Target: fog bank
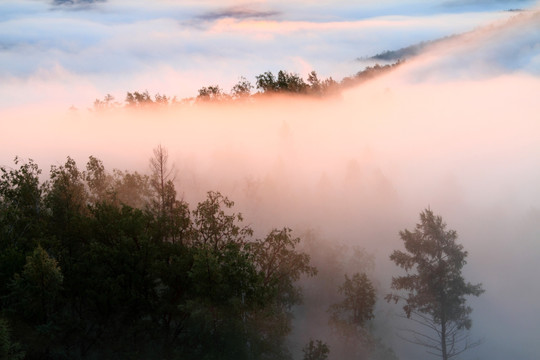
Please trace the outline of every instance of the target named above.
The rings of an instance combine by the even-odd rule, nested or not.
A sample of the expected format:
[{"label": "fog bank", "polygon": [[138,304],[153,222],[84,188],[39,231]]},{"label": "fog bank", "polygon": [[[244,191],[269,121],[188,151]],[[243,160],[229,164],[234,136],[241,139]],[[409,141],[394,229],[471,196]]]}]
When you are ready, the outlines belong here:
[{"label": "fog bank", "polygon": [[[318,101],[299,99],[273,99],[256,104],[187,108],[182,110],[144,113],[121,110],[105,113],[81,112],[58,114],[36,112],[9,114],[13,122],[5,124],[0,163],[9,164],[15,155],[34,158],[45,170],[51,164],[61,164],[67,155],[73,156],[82,168],[89,154],[101,158],[107,167],[145,171],[152,148],[159,144],[166,146],[178,169],[177,189],[190,204],[200,200],[208,190],[219,190],[234,200],[249,224],[262,233],[274,226],[288,226],[299,232],[313,228],[322,239],[359,245],[376,254],[378,277],[385,288],[395,270],[387,258],[391,250],[402,247],[397,232],[414,226],[421,210],[429,206],[444,217],[450,228],[458,230],[460,241],[470,253],[465,272],[471,282],[482,282],[487,292],[473,303],[474,334],[486,339],[486,343],[473,352],[481,358],[501,359],[513,356],[525,358],[540,350],[534,338],[539,320],[536,302],[516,299],[520,293],[526,292],[530,300],[540,294],[540,286],[526,280],[535,272],[540,249],[536,240],[540,232],[540,192],[537,185],[540,180],[540,125],[537,104],[540,80],[529,76],[503,76],[481,81],[458,81],[435,84],[404,84],[396,74],[345,93],[341,98]],[[400,344],[395,342],[394,347],[399,355]]]},{"label": "fog bank", "polygon": [[[470,253],[464,270],[467,281],[483,283],[486,293],[472,301],[473,336],[486,339],[483,345],[461,356],[466,359],[534,358],[540,351],[537,336],[540,319],[536,298],[540,295],[540,285],[532,278],[538,269],[540,227],[540,129],[538,61],[538,14],[531,14],[507,25],[501,24],[420,56],[387,75],[345,92],[341,96],[319,100],[301,97],[274,97],[251,103],[207,105],[144,111],[125,109],[97,112],[44,106],[3,108],[0,112],[3,136],[0,145],[0,164],[10,165],[14,157],[32,158],[46,171],[51,164],[61,164],[69,154],[83,167],[90,154],[102,159],[107,168],[146,171],[153,148],[160,144],[166,147],[178,170],[176,189],[191,205],[202,198],[207,190],[217,190],[231,198],[257,232],[267,232],[270,227],[290,226],[298,235],[310,229],[325,241],[362,246],[377,256],[375,272],[381,292],[388,291],[391,277],[398,269],[387,259],[392,250],[402,247],[398,231],[413,228],[420,211],[429,206],[458,232],[459,240]],[[409,347],[391,334],[385,336],[400,358],[428,359],[423,349]],[[43,91],[55,90],[44,83]],[[519,45],[519,58],[513,49]]]}]

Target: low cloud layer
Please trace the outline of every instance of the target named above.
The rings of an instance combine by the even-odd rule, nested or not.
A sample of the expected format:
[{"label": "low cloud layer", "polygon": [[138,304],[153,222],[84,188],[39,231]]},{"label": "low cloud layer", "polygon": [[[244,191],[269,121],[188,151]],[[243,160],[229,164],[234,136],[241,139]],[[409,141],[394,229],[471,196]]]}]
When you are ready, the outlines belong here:
[{"label": "low cloud layer", "polygon": [[484,6],[484,11],[470,12],[464,7],[448,11],[443,2],[426,4],[412,0],[406,3],[392,1],[351,3],[346,1],[313,3],[305,1],[285,3],[274,1],[258,1],[247,3],[236,1],[217,2],[123,1],[94,2],[88,7],[85,2],[57,5],[49,1],[7,0],[0,3],[0,79],[4,85],[0,91],[0,106],[29,103],[41,97],[42,102],[57,102],[46,93],[37,91],[39,83],[56,79],[55,86],[72,95],[82,82],[87,84],[90,98],[68,96],[65,101],[80,108],[109,92],[121,99],[127,91],[148,89],[152,93],[160,92],[183,97],[193,96],[200,87],[218,83],[227,90],[242,76],[252,79],[263,71],[284,69],[305,75],[315,69],[324,77],[342,78],[363,69],[354,59],[406,46],[417,42],[468,31],[496,20],[511,17],[510,13],[500,11],[501,7],[513,7],[511,3]]},{"label": "low cloud layer", "polygon": [[[0,145],[0,164],[9,165],[16,155],[33,159],[45,169],[73,155],[81,168],[90,154],[102,159],[107,167],[145,171],[152,149],[160,143],[167,148],[178,169],[177,189],[191,204],[202,198],[207,190],[219,190],[234,200],[249,224],[262,233],[274,226],[291,226],[297,233],[310,229],[325,241],[357,244],[376,254],[376,275],[384,292],[397,268],[387,259],[391,251],[402,246],[397,232],[415,225],[420,211],[429,206],[455,230],[469,255],[464,275],[473,283],[482,282],[487,292],[473,301],[473,335],[486,341],[466,355],[472,359],[534,358],[540,351],[537,339],[540,287],[534,279],[540,252],[537,239],[540,234],[540,124],[538,112],[540,38],[538,13],[527,12],[514,18],[512,13],[461,14],[463,31],[495,19],[494,24],[429,49],[391,74],[345,92],[341,97],[323,100],[278,98],[240,105],[186,107],[147,113],[122,110],[101,113],[66,110],[72,102],[90,103],[109,89],[166,91],[217,82],[223,84],[245,71],[260,72],[277,67],[300,72],[316,64],[315,57],[328,50],[324,63],[338,68],[349,54],[362,55],[354,45],[370,43],[361,34],[405,35],[394,42],[408,42],[441,28],[436,22],[453,14],[346,21],[314,20],[314,10],[300,20],[269,1],[250,5],[258,11],[280,11],[264,19],[229,16],[213,18],[196,30],[182,23],[218,9],[212,1],[194,3],[175,14],[169,2],[156,2],[149,18],[134,10],[143,3],[106,2],[88,12],[75,12],[78,20],[66,19],[64,13],[50,10],[50,2],[8,2],[10,11],[1,13],[0,60],[3,65],[0,116],[4,138]],[[391,334],[384,335],[401,358],[423,359],[424,350],[406,346]],[[62,37],[63,26],[53,26],[60,13],[64,25],[72,24],[80,32]],[[230,1],[224,8],[243,5]],[[512,4],[493,1],[500,7]],[[307,40],[306,48],[297,45]],[[255,55],[246,52],[253,46]],[[34,59],[35,54],[48,55]]]},{"label": "low cloud layer", "polygon": [[426,55],[417,60],[416,65],[419,71],[411,73],[417,80],[426,78],[447,79],[482,77],[490,77],[510,73],[524,73],[540,75],[540,11],[521,13],[506,20],[499,21],[444,42],[436,43]]},{"label": "low cloud layer", "polygon": [[203,14],[198,16],[198,20],[210,21],[224,18],[245,19],[251,19],[268,18],[275,17],[281,13],[274,11],[266,11],[256,10],[249,7],[238,6],[219,10],[207,12]]},{"label": "low cloud layer", "polygon": [[[421,210],[429,206],[443,216],[449,227],[458,231],[460,241],[470,253],[465,273],[470,282],[483,282],[486,293],[473,301],[473,335],[485,339],[485,344],[471,352],[472,357],[495,359],[528,358],[539,351],[535,330],[539,320],[537,302],[516,300],[525,291],[532,300],[540,295],[540,289],[535,281],[526,281],[535,271],[540,250],[538,246],[540,202],[539,182],[540,142],[536,96],[540,90],[538,79],[528,76],[507,76],[489,80],[447,82],[440,84],[404,84],[396,74],[346,93],[343,98],[319,102],[284,99],[243,106],[199,108],[143,114],[129,112],[57,114],[39,112],[7,114],[12,121],[4,132],[1,163],[8,164],[15,155],[34,158],[46,170],[49,164],[61,164],[67,155],[73,156],[82,168],[89,154],[102,158],[108,168],[146,170],[152,148],[160,143],[167,147],[178,169],[177,186],[180,194],[192,204],[201,199],[207,190],[219,190],[234,200],[246,219],[257,231],[264,232],[274,226],[289,226],[299,233],[311,229],[325,241],[358,245],[376,254],[376,275],[383,291],[387,291],[391,277],[397,271],[388,259],[391,250],[402,247],[397,232],[414,226]],[[395,338],[391,344],[399,356],[421,358],[424,350],[408,347]]]}]

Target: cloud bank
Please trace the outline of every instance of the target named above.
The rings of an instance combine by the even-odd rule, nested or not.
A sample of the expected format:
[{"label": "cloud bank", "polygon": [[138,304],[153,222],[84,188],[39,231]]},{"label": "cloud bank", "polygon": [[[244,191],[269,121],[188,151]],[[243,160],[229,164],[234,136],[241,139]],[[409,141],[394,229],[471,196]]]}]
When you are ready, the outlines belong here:
[{"label": "cloud bank", "polygon": [[[76,94],[80,83],[87,83],[90,99],[73,95],[65,99],[71,104],[82,107],[109,92],[120,99],[129,91],[148,89],[151,93],[162,92],[181,97],[193,96],[201,86],[218,83],[228,89],[242,76],[250,78],[265,71],[284,69],[305,75],[314,68],[324,77],[342,78],[361,70],[362,65],[353,60],[415,43],[469,30],[512,15],[500,9],[514,7],[512,1],[484,4],[484,11],[472,11],[466,6],[448,8],[444,2],[396,1],[371,2],[327,1],[320,2],[296,1],[285,4],[275,1],[258,1],[247,3],[236,1],[210,1],[194,2],[113,0],[92,2],[62,2],[23,0],[7,0],[0,3],[0,79],[4,85],[0,91],[0,106],[27,104],[40,98],[43,103],[57,102],[55,98],[36,90],[40,83],[56,80],[55,86],[70,94]],[[525,6],[532,2],[519,2]]]},{"label": "cloud bank", "polygon": [[[179,170],[177,189],[192,204],[210,190],[219,190],[233,198],[249,223],[264,233],[271,226],[289,226],[299,232],[312,228],[324,240],[360,245],[377,254],[376,274],[384,290],[396,270],[387,258],[391,251],[401,246],[397,231],[413,227],[421,210],[428,206],[443,216],[449,227],[458,231],[460,241],[469,252],[465,278],[483,283],[486,293],[473,301],[473,336],[486,339],[483,345],[469,352],[467,357],[484,359],[533,358],[540,352],[537,338],[539,284],[531,279],[538,269],[540,224],[540,120],[538,112],[540,37],[538,13],[532,11],[517,15],[499,10],[516,5],[512,2],[481,2],[485,12],[472,11],[465,5],[436,2],[407,13],[387,12],[396,2],[358,3],[354,6],[377,15],[365,18],[343,15],[353,5],[339,1],[333,10],[330,2],[295,2],[284,7],[275,2],[256,2],[248,6],[238,2],[186,2],[180,7],[173,2],[108,1],[75,11],[43,0],[0,3],[1,122],[0,164],[10,164],[15,155],[34,158],[45,170],[71,154],[82,167],[89,154],[102,159],[109,168],[146,170],[151,151],[159,143],[167,147]],[[104,113],[66,110],[72,102],[86,104],[108,92],[143,89],[182,95],[178,89],[195,89],[209,82],[225,85],[239,76],[280,68],[301,72],[320,67],[339,71],[349,59],[417,41],[435,35],[466,31],[479,25],[480,29],[439,44],[403,65],[389,75],[345,92],[340,98],[321,100],[279,98],[241,105],[186,107],[146,113],[121,110]],[[388,333],[385,338],[402,358],[423,358],[423,349],[410,348]],[[252,15],[229,9],[252,9]],[[294,9],[309,7],[305,15]]]}]

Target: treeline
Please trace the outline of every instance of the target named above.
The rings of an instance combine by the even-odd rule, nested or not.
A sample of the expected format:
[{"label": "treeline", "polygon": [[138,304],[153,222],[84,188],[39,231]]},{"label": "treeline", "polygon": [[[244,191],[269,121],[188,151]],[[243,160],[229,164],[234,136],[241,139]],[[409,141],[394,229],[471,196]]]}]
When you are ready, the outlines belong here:
[{"label": "treeline", "polygon": [[[174,182],[174,168],[169,166],[167,150],[159,146],[150,160],[150,174],[115,170],[109,173],[99,159],[91,157],[82,171],[71,157],[62,166],[52,166],[48,180],[41,183],[41,169],[31,160],[25,163],[15,158],[15,168],[0,166],[0,359],[290,359],[291,355],[286,343],[291,327],[293,307],[303,301],[298,279],[318,273],[300,244],[289,228],[273,229],[262,239],[255,238],[250,227],[243,225],[242,216],[232,210],[234,203],[218,192],[208,192],[206,199],[191,209],[187,203],[177,198]],[[336,327],[344,331],[348,325],[353,331],[372,317],[375,298],[373,287],[365,274],[356,274],[346,279],[341,292],[360,294],[353,323],[346,316],[351,309],[347,297],[329,309],[331,320]],[[310,340],[304,348],[304,359],[326,359],[330,348],[320,340]]]},{"label": "treeline", "polygon": [[83,172],[70,157],[63,166],[52,166],[49,180],[40,184],[41,171],[34,162],[15,162],[18,168],[1,167],[0,190],[0,299],[2,320],[0,326],[1,358],[52,359],[219,359],[288,358],[284,340],[290,329],[291,307],[300,301],[300,290],[295,283],[301,275],[314,275],[316,270],[310,263],[309,256],[295,249],[301,239],[293,237],[287,228],[271,230],[263,239],[255,239],[251,228],[242,224],[242,216],[232,211],[233,202],[217,192],[209,192],[206,199],[190,210],[188,204],[177,198],[165,150],[159,146],[151,159],[151,175],[122,171],[106,172],[101,161],[91,156]]},{"label": "treeline", "polygon": [[[380,295],[369,273],[375,260],[362,249],[339,251],[307,234],[302,241],[287,228],[273,228],[262,238],[255,237],[253,229],[243,224],[242,215],[233,211],[234,203],[218,192],[208,192],[206,198],[193,207],[177,197],[174,166],[170,166],[166,149],[158,146],[149,162],[150,174],[116,170],[108,172],[100,160],[91,156],[83,171],[69,156],[63,165],[51,167],[49,178],[42,183],[39,166],[31,160],[23,162],[15,158],[15,168],[0,166],[0,359],[292,359],[288,341],[293,317],[304,299],[299,280],[310,285],[310,304],[302,310],[307,324],[315,324],[309,316],[323,320],[324,324],[311,333],[324,340],[304,338],[303,360],[326,360],[331,350],[326,341],[330,341],[339,359],[366,358],[374,360],[396,360],[394,352],[372,333],[376,301]],[[441,218],[428,209],[420,214],[421,221],[412,232],[408,230],[400,232],[406,251],[394,251],[389,258],[407,274],[392,278],[392,293],[385,297],[388,302],[404,302],[404,316],[425,327],[411,330],[409,341],[426,347],[446,360],[477,344],[468,338],[471,308],[467,306],[465,296],[479,296],[483,291],[481,285],[467,284],[460,273],[468,253],[456,242],[457,232],[447,229]],[[345,260],[354,262],[353,266],[341,266]]]},{"label": "treeline", "polygon": [[282,70],[275,75],[269,71],[256,76],[255,85],[242,76],[228,93],[218,85],[211,85],[200,88],[196,97],[180,99],[158,93],[153,96],[147,91],[140,91],[128,92],[123,103],[117,102],[113,96],[108,94],[102,99],[95,99],[94,104],[94,110],[103,110],[121,107],[131,108],[146,107],[154,107],[191,104],[201,102],[215,102],[255,100],[269,95],[282,94],[292,94],[308,96],[321,97],[338,93],[342,89],[364,82],[389,71],[403,62],[399,61],[395,63],[381,66],[377,64],[371,67],[367,67],[363,70],[338,82],[331,77],[326,79],[320,79],[315,71],[311,72],[305,81],[300,75]]}]

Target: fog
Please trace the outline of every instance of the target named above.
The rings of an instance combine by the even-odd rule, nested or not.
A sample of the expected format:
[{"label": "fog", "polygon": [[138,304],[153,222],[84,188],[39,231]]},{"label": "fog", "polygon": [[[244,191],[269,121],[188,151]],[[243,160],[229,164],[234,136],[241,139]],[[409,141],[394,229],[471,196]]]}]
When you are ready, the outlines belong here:
[{"label": "fog", "polygon": [[[207,190],[218,190],[229,197],[257,232],[264,233],[273,227],[289,226],[299,235],[311,230],[321,241],[361,246],[375,255],[375,274],[381,295],[388,291],[391,279],[399,270],[387,259],[392,250],[403,247],[397,232],[414,227],[420,211],[429,207],[442,216],[450,229],[455,229],[469,256],[464,271],[467,281],[483,283],[486,294],[471,300],[474,338],[484,338],[484,344],[461,355],[462,359],[533,359],[540,351],[538,338],[540,284],[535,278],[540,250],[540,173],[539,48],[538,14],[530,13],[509,21],[502,21],[441,45],[410,61],[388,75],[343,92],[340,96],[322,99],[274,97],[250,103],[188,106],[151,111],[122,109],[98,112],[47,105],[38,97],[33,106],[5,106],[1,111],[0,164],[11,165],[15,156],[34,159],[43,169],[62,163],[69,154],[82,168],[90,154],[102,159],[107,168],[147,171],[152,149],[159,144],[167,148],[178,171],[176,182],[178,193],[191,204],[203,198]],[[78,97],[87,96],[90,104],[95,89],[89,76],[60,71],[55,76],[40,78],[38,89],[61,101],[67,90],[57,82],[73,80]],[[428,359],[424,349],[408,346],[390,330],[383,337],[401,359]],[[300,320],[293,331],[300,345],[309,331]],[[379,298],[379,310],[399,312],[400,306],[388,306]]]},{"label": "fog", "polygon": [[202,85],[219,84],[228,91],[242,75],[251,80],[259,73],[283,69],[305,75],[314,69],[323,77],[341,78],[356,73],[360,64],[354,59],[372,56],[380,52],[467,31],[513,15],[508,9],[531,7],[535,1],[482,1],[474,2],[406,0],[364,1],[221,1],[130,1],[118,0],[96,1],[3,0],[0,7],[0,106],[52,104],[85,108],[90,101],[109,93],[122,100],[126,91],[149,91],[152,95],[158,92],[181,97],[193,96]]}]

